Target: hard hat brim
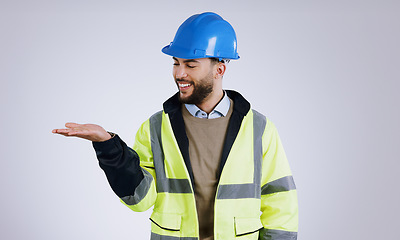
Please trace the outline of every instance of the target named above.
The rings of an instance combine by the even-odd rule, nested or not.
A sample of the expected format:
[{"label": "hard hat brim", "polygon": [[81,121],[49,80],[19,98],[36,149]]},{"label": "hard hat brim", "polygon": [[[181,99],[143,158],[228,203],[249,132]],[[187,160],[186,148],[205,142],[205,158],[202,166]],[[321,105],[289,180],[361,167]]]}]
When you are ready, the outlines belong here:
[{"label": "hard hat brim", "polygon": [[223,55],[225,54],[214,56],[216,55],[208,55],[205,50],[196,50],[192,51],[192,52],[185,49],[180,49],[180,48],[176,46],[172,47],[171,43],[170,45],[165,46],[162,50],[163,53],[174,57],[185,59],[189,59],[208,58],[215,58],[238,60],[240,57],[237,53],[234,57]]}]

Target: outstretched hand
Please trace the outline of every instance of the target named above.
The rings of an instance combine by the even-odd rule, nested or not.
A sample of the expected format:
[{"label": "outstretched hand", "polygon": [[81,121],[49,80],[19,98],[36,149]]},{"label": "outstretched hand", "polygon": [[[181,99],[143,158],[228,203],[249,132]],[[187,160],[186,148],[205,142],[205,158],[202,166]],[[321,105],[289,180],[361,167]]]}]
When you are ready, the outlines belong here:
[{"label": "outstretched hand", "polygon": [[111,136],[105,129],[98,125],[92,124],[84,124],[70,123],[66,123],[65,125],[66,129],[56,129],[52,130],[52,133],[54,133],[62,135],[69,137],[74,136],[72,137],[77,137],[89,140],[95,142],[100,142],[108,140],[112,137]]}]

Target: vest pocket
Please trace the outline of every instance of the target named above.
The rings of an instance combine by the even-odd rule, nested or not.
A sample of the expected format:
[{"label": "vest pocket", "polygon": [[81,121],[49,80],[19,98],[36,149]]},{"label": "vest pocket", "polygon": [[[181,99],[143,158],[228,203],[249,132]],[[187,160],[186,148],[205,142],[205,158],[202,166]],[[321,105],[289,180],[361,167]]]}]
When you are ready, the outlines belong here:
[{"label": "vest pocket", "polygon": [[150,219],[155,225],[164,230],[171,231],[180,231],[181,227],[181,215],[168,213],[161,213],[154,211],[153,212],[150,218]]},{"label": "vest pocket", "polygon": [[236,237],[253,235],[254,232],[258,237],[258,231],[262,229],[263,229],[263,225],[261,223],[260,218],[241,218],[235,217],[235,231]]}]

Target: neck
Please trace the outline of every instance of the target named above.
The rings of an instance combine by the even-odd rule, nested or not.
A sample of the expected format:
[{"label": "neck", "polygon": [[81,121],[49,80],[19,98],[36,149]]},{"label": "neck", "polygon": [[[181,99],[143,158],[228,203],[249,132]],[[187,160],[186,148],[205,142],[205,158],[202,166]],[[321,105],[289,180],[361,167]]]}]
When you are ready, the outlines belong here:
[{"label": "neck", "polygon": [[223,98],[224,94],[223,90],[221,89],[217,90],[219,91],[214,92],[201,103],[195,105],[198,107],[202,110],[208,114],[212,111],[221,100]]}]

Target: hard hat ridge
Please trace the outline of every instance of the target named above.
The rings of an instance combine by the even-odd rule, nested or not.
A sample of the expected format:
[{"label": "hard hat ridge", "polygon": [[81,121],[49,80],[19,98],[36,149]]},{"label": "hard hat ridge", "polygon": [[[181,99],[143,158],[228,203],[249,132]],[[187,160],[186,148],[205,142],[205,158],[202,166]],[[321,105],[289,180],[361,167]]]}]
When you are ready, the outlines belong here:
[{"label": "hard hat ridge", "polygon": [[173,41],[162,49],[162,53],[176,57],[187,59],[204,58],[209,57],[223,59],[238,59],[236,34],[232,26],[220,16],[218,14],[210,12],[204,12],[206,13],[196,14],[190,17],[179,26]]}]

